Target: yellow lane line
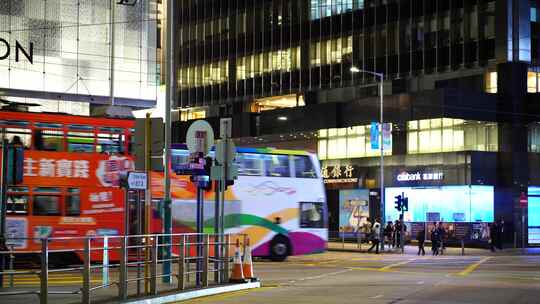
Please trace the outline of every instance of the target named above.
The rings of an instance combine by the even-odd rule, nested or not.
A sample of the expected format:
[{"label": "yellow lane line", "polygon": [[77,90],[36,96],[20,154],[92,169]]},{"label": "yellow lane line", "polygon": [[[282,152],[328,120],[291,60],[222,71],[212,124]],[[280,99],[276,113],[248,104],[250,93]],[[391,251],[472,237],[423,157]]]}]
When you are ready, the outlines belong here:
[{"label": "yellow lane line", "polygon": [[410,263],[416,260],[417,259],[409,259],[409,260],[396,263],[385,266],[378,269],[380,271],[387,271],[393,268]]},{"label": "yellow lane line", "polygon": [[482,264],[491,259],[491,257],[485,257],[479,261],[470,265],[462,271],[457,274],[457,275],[462,276],[466,276],[473,272],[475,270]]}]

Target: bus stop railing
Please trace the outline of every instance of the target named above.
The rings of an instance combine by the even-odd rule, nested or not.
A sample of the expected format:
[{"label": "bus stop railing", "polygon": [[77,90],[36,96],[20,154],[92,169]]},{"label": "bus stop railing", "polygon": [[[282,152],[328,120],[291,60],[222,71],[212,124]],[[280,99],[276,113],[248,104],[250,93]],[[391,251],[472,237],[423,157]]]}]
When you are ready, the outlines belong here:
[{"label": "bus stop railing", "polygon": [[[7,270],[0,272],[1,283],[9,282],[8,287],[0,288],[0,303],[3,297],[25,295],[37,295],[40,304],[48,303],[52,295],[80,295],[80,303],[91,303],[92,295],[101,290],[107,289],[108,301],[112,298],[122,300],[132,297],[151,296],[164,292],[179,291],[228,283],[233,246],[237,240],[246,245],[247,236],[243,234],[227,234],[223,235],[188,233],[186,234],[159,234],[116,236],[56,237],[36,239],[26,238],[41,245],[39,251],[25,251],[24,253],[39,256],[39,267],[20,270],[13,266],[19,252],[11,246],[8,251],[0,251],[0,256],[3,256]],[[70,290],[62,289],[52,289],[50,285],[50,275],[75,274],[81,278],[79,288]],[[49,256],[60,253],[76,253],[82,257],[82,263],[65,267],[50,266]],[[17,288],[17,276],[36,276],[40,288]],[[160,264],[166,262],[171,263],[170,272],[165,274]],[[174,253],[169,257],[163,252],[169,248]],[[62,243],[68,243],[73,246],[63,246]],[[109,289],[116,288],[116,292]]]}]

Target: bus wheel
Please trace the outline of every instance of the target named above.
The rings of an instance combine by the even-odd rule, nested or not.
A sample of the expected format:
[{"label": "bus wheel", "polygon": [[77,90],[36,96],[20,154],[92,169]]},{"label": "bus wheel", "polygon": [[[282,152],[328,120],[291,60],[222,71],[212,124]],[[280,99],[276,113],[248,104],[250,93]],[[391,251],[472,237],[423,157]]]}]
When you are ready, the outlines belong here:
[{"label": "bus wheel", "polygon": [[291,247],[290,242],[288,238],[282,235],[277,235],[272,241],[270,247],[270,258],[274,261],[280,261],[278,262],[284,261],[291,252]]}]

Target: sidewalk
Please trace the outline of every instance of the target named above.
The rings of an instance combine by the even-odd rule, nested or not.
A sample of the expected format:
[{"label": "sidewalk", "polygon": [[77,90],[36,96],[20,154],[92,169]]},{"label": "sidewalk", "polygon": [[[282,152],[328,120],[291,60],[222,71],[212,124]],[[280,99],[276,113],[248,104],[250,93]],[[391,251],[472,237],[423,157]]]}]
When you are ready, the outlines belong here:
[{"label": "sidewalk", "polygon": [[[510,248],[500,251],[492,252],[488,249],[464,247],[464,254],[468,256],[513,256],[524,255],[523,251],[519,248]],[[355,252],[366,253],[371,246],[367,244],[361,244],[360,249],[357,243],[330,242],[329,240],[327,247],[328,251],[334,251]],[[459,247],[447,247],[444,252],[444,255],[453,256],[462,256],[462,249]],[[405,254],[410,255],[416,255],[418,248],[416,245],[405,245]],[[540,255],[540,248],[527,248],[525,255]],[[389,251],[386,245],[384,253],[389,254],[401,254],[401,249],[392,249]],[[431,244],[427,243],[425,247],[426,255],[431,254]]]}]

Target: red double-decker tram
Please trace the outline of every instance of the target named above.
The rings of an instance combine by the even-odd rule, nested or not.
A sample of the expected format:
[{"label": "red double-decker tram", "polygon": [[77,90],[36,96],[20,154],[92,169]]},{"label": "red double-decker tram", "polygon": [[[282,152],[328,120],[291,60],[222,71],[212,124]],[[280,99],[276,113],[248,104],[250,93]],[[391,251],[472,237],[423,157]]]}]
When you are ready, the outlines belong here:
[{"label": "red double-decker tram", "polygon": [[[9,142],[24,147],[23,182],[16,185],[8,185],[6,206],[7,210],[6,233],[14,249],[22,253],[40,250],[39,238],[52,237],[66,237],[120,235],[124,235],[124,193],[120,187],[120,176],[135,168],[131,152],[131,136],[135,124],[134,120],[90,117],[59,114],[0,111],[0,128]],[[50,250],[80,247],[79,241],[53,241],[49,243]],[[66,263],[68,258],[65,253],[57,257]],[[80,253],[73,253],[69,256],[76,259],[80,258]],[[93,253],[93,259],[98,259],[101,253]]]}]

